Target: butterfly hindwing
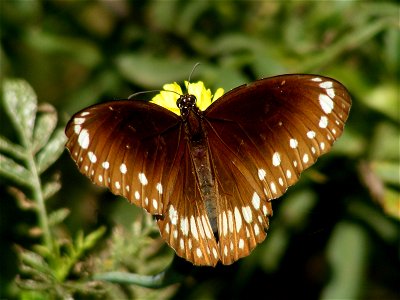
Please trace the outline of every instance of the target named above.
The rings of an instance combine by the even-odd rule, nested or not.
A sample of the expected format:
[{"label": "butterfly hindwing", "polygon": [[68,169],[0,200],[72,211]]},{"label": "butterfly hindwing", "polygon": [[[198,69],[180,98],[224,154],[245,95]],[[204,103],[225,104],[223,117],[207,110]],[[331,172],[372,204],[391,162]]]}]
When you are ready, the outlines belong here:
[{"label": "butterfly hindwing", "polygon": [[196,178],[195,173],[194,166],[191,158],[190,149],[186,140],[182,139],[179,143],[179,147],[178,156],[175,161],[174,169],[178,170],[177,176],[173,176],[177,181],[170,185],[171,196],[165,210],[163,217],[158,219],[158,223],[162,237],[176,252],[180,256],[196,265],[208,265],[215,266],[219,259],[219,251],[217,245],[207,214],[202,196],[199,189],[199,184]]}]

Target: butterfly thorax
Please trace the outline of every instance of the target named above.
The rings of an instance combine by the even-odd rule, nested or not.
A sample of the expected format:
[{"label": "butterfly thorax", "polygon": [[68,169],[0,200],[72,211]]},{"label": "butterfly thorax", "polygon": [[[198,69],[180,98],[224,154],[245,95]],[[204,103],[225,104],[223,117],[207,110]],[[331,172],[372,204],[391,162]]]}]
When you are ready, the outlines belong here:
[{"label": "butterfly thorax", "polygon": [[196,176],[198,187],[201,193],[201,197],[204,202],[210,224],[215,234],[217,231],[217,214],[216,210],[217,196],[217,191],[214,178],[213,169],[211,165],[210,155],[208,146],[207,137],[203,124],[203,117],[202,113],[196,104],[196,96],[187,94],[182,96],[177,100],[177,105],[180,109],[181,115],[185,128],[186,137],[190,148],[191,158],[193,165],[193,170]]}]

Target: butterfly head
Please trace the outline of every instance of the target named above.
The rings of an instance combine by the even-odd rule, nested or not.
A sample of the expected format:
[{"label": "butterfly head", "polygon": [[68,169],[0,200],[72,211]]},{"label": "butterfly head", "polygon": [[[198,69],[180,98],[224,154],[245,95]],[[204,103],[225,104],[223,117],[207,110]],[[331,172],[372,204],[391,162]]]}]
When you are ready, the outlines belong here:
[{"label": "butterfly head", "polygon": [[[173,112],[178,115],[182,115],[182,111],[181,107],[184,108],[184,112],[189,112],[188,108],[198,107],[199,111],[203,111],[221,96],[224,94],[224,90],[220,88],[215,91],[214,95],[212,95],[211,91],[205,87],[203,82],[189,83],[185,80],[185,85],[188,91],[188,94],[183,94],[181,87],[176,83],[166,84],[163,86],[163,90],[152,99],[151,102],[161,106]],[[187,99],[192,98],[194,99]]]},{"label": "butterfly head", "polygon": [[191,110],[192,110],[197,113],[199,110],[199,109],[196,104],[197,101],[196,96],[190,94],[186,94],[179,97],[176,103],[180,111],[181,116],[185,119],[188,115]]}]

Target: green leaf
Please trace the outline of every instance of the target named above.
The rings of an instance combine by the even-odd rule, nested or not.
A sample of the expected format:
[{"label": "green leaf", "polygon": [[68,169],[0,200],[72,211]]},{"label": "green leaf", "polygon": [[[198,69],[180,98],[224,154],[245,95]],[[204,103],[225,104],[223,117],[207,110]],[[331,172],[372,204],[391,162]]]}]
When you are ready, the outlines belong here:
[{"label": "green leaf", "polygon": [[3,85],[3,96],[4,106],[14,126],[17,130],[23,144],[30,143],[32,136],[33,128],[35,120],[37,107],[37,97],[31,86],[25,80],[6,80]]},{"label": "green leaf", "polygon": [[59,129],[55,131],[53,136],[44,148],[38,153],[36,161],[38,172],[40,174],[42,173],[51,165],[58,159],[64,150],[66,139],[63,129]]},{"label": "green leaf", "polygon": [[37,30],[31,30],[26,32],[26,40],[29,45],[41,52],[48,54],[57,54],[63,57],[72,58],[87,67],[93,67],[99,64],[101,60],[101,53],[89,39],[82,39],[65,35],[55,34],[49,32],[51,31]]},{"label": "green leaf", "polygon": [[364,287],[364,278],[367,274],[366,270],[368,250],[368,239],[365,232],[357,225],[345,222],[342,222],[336,226],[328,246],[328,258],[332,271],[332,276],[329,283],[322,292],[321,299],[360,299]]},{"label": "green leaf", "polygon": [[1,154],[0,155],[0,176],[7,178],[19,184],[28,187],[32,186],[31,185],[31,180],[32,176],[31,172],[24,167],[17,163],[13,160]]},{"label": "green leaf", "polygon": [[60,209],[59,209],[50,213],[48,217],[49,226],[54,226],[59,224],[63,222],[70,213],[70,210],[66,208],[62,208]]},{"label": "green leaf", "polygon": [[15,144],[4,137],[2,136],[0,136],[0,151],[1,151],[14,157],[14,158],[21,159],[25,159],[26,157],[25,150],[19,145]]},{"label": "green leaf", "polygon": [[43,198],[46,200],[53,196],[55,194],[60,190],[61,186],[61,184],[59,180],[57,178],[56,180],[48,182],[47,183],[43,185],[42,190]]},{"label": "green leaf", "polygon": [[87,250],[93,248],[98,240],[104,235],[106,231],[106,227],[102,226],[97,229],[89,234],[84,238],[84,242],[83,244],[84,250]]},{"label": "green leaf", "polygon": [[382,113],[394,120],[399,120],[399,113],[398,109],[393,108],[398,107],[399,99],[399,88],[397,84],[388,82],[390,83],[380,85],[373,89],[368,92],[361,100],[367,105],[373,109]]},{"label": "green leaf", "polygon": [[34,252],[23,249],[20,255],[22,263],[26,264],[27,266],[31,267],[36,270],[46,274],[52,274],[52,272],[49,266],[43,258],[43,257]]},{"label": "green leaf", "polygon": [[57,122],[57,114],[53,106],[49,104],[44,104],[38,107],[38,112],[36,122],[33,134],[33,149],[34,153],[38,152],[48,141],[56,126]]},{"label": "green leaf", "polygon": [[400,187],[399,172],[400,169],[399,162],[383,161],[375,161],[371,162],[371,164],[372,169],[377,175],[381,180],[388,184],[391,184],[395,186]]}]

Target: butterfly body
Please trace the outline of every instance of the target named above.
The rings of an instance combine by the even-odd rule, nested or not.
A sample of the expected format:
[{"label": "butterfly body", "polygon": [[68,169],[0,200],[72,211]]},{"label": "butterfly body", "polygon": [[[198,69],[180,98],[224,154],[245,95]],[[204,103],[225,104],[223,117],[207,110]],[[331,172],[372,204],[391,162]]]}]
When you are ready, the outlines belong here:
[{"label": "butterfly body", "polygon": [[157,217],[157,221],[162,237],[178,254],[196,265],[230,264],[240,258],[248,255],[256,245],[265,239],[272,210],[270,200],[281,196],[289,186],[297,181],[302,171],[312,165],[320,155],[326,153],[341,134],[350,109],[351,101],[348,92],[339,82],[327,77],[300,74],[271,77],[241,86],[225,94],[203,111],[196,105],[196,96],[188,94],[180,96],[177,100],[180,116],[157,105],[140,101],[114,101],[92,106],[74,115],[65,130],[69,139],[66,145],[81,171],[96,184],[110,188],[113,193],[123,196]]}]

